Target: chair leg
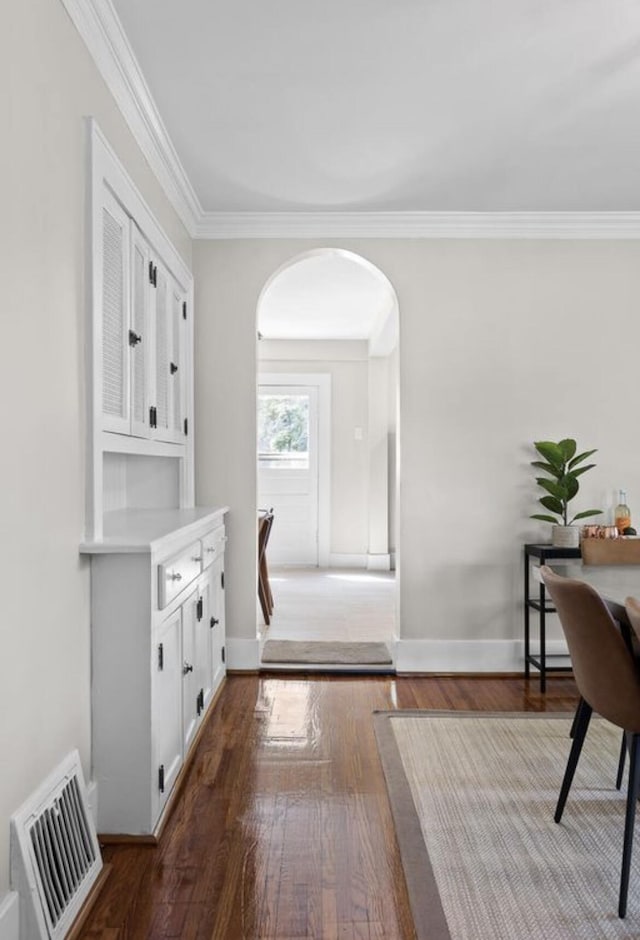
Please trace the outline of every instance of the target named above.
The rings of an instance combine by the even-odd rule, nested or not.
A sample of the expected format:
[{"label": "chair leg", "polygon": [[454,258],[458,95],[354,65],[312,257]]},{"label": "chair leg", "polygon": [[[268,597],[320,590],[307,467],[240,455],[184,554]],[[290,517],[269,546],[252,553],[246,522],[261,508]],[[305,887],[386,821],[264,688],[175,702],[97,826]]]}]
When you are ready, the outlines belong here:
[{"label": "chair leg", "polygon": [[556,823],[560,822],[577,765],[592,713],[592,707],[583,699],[580,704],[575,727],[573,740],[563,780],[554,817]]},{"label": "chair leg", "polygon": [[624,918],[626,914],[629,879],[633,841],[637,799],[640,789],[640,749],[639,745],[640,735],[628,733],[627,740],[629,745],[630,763],[625,822],[623,852],[618,913],[620,918]]},{"label": "chair leg", "polygon": [[616,789],[619,790],[621,789],[625,765],[627,747],[626,740],[626,733],[623,732],[622,736],[619,760],[616,782]]},{"label": "chair leg", "polygon": [[584,699],[580,696],[574,715],[569,735],[572,740],[575,735],[575,731],[581,709],[584,703]]}]

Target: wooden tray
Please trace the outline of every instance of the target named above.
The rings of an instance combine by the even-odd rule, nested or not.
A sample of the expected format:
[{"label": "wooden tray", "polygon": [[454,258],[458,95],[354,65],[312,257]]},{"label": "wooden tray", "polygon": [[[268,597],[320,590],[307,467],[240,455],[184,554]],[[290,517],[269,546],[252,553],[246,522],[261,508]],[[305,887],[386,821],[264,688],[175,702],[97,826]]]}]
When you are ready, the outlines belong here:
[{"label": "wooden tray", "polygon": [[628,538],[608,539],[588,538],[581,541],[581,551],[583,564],[588,565],[640,565],[640,538]]}]

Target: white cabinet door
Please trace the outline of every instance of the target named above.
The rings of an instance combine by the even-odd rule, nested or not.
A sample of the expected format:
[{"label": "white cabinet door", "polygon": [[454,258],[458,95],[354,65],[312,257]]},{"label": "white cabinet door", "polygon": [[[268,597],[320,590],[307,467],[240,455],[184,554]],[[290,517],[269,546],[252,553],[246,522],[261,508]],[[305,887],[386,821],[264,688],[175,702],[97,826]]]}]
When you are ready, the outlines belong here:
[{"label": "white cabinet door", "polygon": [[154,385],[155,425],[151,436],[164,441],[180,443],[184,440],[184,426],[182,384],[185,370],[183,360],[183,311],[184,295],[170,273],[161,262],[157,262],[155,273],[155,307],[154,328],[155,332],[154,355]]},{"label": "white cabinet door", "polygon": [[182,706],[182,660],[181,611],[179,609],[162,624],[155,635],[151,648],[152,658],[151,666],[152,680],[152,749],[153,753],[152,768],[152,818],[157,819],[174,784],[182,763],[183,747]]},{"label": "white cabinet door", "polygon": [[200,714],[198,675],[196,668],[198,610],[200,595],[197,589],[187,599],[182,606],[182,671],[183,675],[182,684],[182,708],[184,752],[186,753],[195,735]]},{"label": "white cabinet door", "polygon": [[224,581],[224,555],[220,555],[209,569],[211,606],[209,619],[211,684],[212,694],[216,692],[226,674],[225,653],[225,604]]},{"label": "white cabinet door", "polygon": [[130,219],[105,186],[102,192],[101,220],[99,236],[101,243],[95,257],[101,316],[97,327],[101,333],[102,403],[103,426],[105,430],[128,434],[130,430],[130,394],[128,334],[129,324],[129,261]]},{"label": "white cabinet door", "polygon": [[131,435],[148,438],[150,426],[150,410],[151,405],[149,384],[152,371],[152,361],[153,351],[151,306],[153,287],[153,264],[150,247],[135,224],[131,221],[131,320],[128,334],[131,374]]}]

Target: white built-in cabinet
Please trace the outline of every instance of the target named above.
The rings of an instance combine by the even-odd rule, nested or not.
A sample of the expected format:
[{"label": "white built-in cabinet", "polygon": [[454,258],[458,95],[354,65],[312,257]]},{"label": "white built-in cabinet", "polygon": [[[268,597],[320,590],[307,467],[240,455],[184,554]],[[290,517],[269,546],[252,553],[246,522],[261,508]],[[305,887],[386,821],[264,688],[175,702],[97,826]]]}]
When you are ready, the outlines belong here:
[{"label": "white built-in cabinet", "polygon": [[96,249],[100,262],[102,285],[101,320],[95,331],[101,342],[101,427],[103,431],[178,444],[182,444],[188,433],[185,386],[188,380],[185,352],[187,341],[187,292],[153,248],[135,221],[128,214],[106,185],[101,192],[101,218]]},{"label": "white built-in cabinet", "polygon": [[98,827],[101,834],[155,835],[167,802],[206,713],[225,676],[225,613],[224,592],[225,510],[196,509],[157,513],[131,510],[108,518],[106,532],[101,542],[82,546],[92,557],[92,773],[98,789]]},{"label": "white built-in cabinet", "polygon": [[225,676],[224,550],[226,508],[194,506],[193,437],[193,284],[191,274],[93,121],[89,121],[90,181],[89,311],[87,337],[87,530],[80,550],[91,557],[92,778],[97,785],[98,830],[106,835],[155,836],[205,716]]}]

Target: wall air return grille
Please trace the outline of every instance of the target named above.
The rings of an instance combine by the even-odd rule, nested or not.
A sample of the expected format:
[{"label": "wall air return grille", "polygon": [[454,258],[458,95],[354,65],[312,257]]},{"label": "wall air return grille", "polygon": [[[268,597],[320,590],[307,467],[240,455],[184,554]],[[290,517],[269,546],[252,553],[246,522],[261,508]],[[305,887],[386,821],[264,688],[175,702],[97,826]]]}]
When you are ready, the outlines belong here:
[{"label": "wall air return grille", "polygon": [[20,897],[20,935],[23,940],[64,937],[86,898],[102,866],[98,844],[92,819],[89,813],[78,754],[74,751],[12,818],[12,882]]}]

